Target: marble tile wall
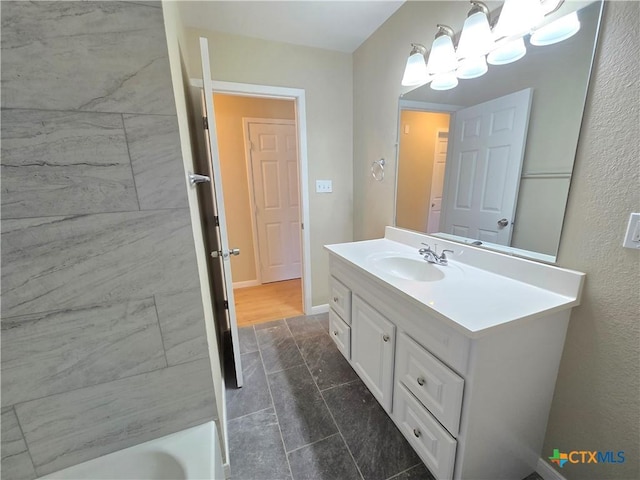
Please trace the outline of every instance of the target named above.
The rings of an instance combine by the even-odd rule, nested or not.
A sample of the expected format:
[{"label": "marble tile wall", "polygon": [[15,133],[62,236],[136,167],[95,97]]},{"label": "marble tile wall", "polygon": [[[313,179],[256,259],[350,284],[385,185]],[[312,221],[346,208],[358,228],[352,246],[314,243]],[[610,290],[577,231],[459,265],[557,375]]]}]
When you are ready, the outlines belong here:
[{"label": "marble tile wall", "polygon": [[2,480],[31,479],[120,449],[214,419],[216,411],[190,219],[160,2],[64,1],[3,1],[1,12],[1,117],[2,353]]}]

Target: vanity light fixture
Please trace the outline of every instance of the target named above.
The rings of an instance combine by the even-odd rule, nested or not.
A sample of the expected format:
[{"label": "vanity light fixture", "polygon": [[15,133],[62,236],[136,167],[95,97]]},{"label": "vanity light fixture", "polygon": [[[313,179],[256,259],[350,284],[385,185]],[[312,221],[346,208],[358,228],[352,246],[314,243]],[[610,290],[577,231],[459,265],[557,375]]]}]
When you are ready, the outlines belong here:
[{"label": "vanity light fixture", "polygon": [[426,52],[426,48],[423,45],[411,43],[412,49],[406,63],[405,70],[401,84],[404,86],[412,86],[426,84],[429,80],[429,76],[427,72],[427,68],[424,56]]},{"label": "vanity light fixture", "polygon": [[496,40],[505,37],[523,36],[529,33],[535,27],[541,23],[544,17],[542,6],[540,0],[505,0],[497,23],[494,29],[494,33]]},{"label": "vanity light fixture", "polygon": [[557,43],[567,39],[576,34],[580,29],[580,22],[577,15],[577,11],[564,16],[536,30],[530,37],[530,43],[535,46],[545,46]]},{"label": "vanity light fixture", "polygon": [[535,46],[553,45],[574,35],[580,30],[580,22],[576,11],[564,16],[544,26],[538,27],[546,16],[558,10],[565,0],[505,0],[498,18],[492,24],[488,7],[479,0],[470,0],[471,6],[461,32],[457,50],[454,46],[454,30],[449,26],[438,24],[436,33],[426,65],[424,61],[426,50],[423,45],[413,43],[402,81],[402,86],[413,86],[431,82],[431,87],[436,90],[446,90],[456,87],[459,79],[472,79],[484,75],[488,70],[488,65],[505,65],[521,59],[526,53],[525,37],[531,33],[530,43]]},{"label": "vanity light fixture", "polygon": [[470,79],[477,78],[483,75],[488,71],[488,67],[486,59],[484,55],[478,55],[480,56],[466,58],[461,60],[456,71],[456,76],[461,79]]},{"label": "vanity light fixture", "polygon": [[472,7],[469,12],[464,24],[456,52],[458,59],[475,58],[485,55],[495,47],[494,43],[494,39],[489,22],[489,9],[484,3],[472,0],[471,3]]},{"label": "vanity light fixture", "polygon": [[455,88],[458,84],[458,78],[454,72],[447,72],[436,75],[431,82],[431,88],[435,90],[447,90]]},{"label": "vanity light fixture", "polygon": [[427,64],[427,72],[432,75],[444,74],[455,71],[457,67],[457,59],[453,43],[454,30],[450,27],[445,25],[438,24],[437,27],[438,30],[432,45]]},{"label": "vanity light fixture", "polygon": [[508,40],[501,42],[497,48],[488,54],[487,59],[487,63],[494,65],[505,65],[516,61],[525,56],[527,50],[525,44],[524,39],[522,37],[512,40]]}]

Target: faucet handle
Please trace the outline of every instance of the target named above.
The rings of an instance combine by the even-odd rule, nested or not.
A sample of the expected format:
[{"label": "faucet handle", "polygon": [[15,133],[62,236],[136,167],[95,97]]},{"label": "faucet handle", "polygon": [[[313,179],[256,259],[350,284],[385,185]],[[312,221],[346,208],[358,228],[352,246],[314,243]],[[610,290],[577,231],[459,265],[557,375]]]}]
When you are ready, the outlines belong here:
[{"label": "faucet handle", "polygon": [[417,252],[421,255],[425,255],[426,253],[433,252],[431,249],[430,245],[427,244],[423,242],[420,243],[423,245],[425,245],[426,248],[420,248]]}]

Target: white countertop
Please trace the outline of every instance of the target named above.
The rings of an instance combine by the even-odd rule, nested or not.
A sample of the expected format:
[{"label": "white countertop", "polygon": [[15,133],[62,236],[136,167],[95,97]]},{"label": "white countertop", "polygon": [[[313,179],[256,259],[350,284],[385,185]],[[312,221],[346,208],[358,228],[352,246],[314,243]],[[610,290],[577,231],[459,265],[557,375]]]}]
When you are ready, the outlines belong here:
[{"label": "white countertop", "polygon": [[[584,274],[541,264],[518,264],[522,259],[499,258],[497,264],[507,262],[509,273],[503,275],[473,266],[473,263],[488,262],[486,258],[477,259],[486,255],[502,255],[491,252],[465,251],[462,246],[435,239],[442,249],[452,247],[457,253],[450,257],[448,266],[431,265],[444,273],[444,279],[426,282],[402,279],[376,266],[376,259],[385,256],[397,256],[420,259],[416,246],[385,238],[379,239],[324,246],[328,251],[370,275],[377,281],[388,285],[448,321],[455,328],[472,337],[480,337],[489,330],[513,322],[573,307],[578,304]],[[534,270],[535,281],[528,283],[512,273],[518,271]],[[558,288],[558,274],[562,279],[569,279],[569,288]],[[547,275],[549,279],[550,290],[534,284],[542,283]],[[434,239],[427,236],[416,237],[417,234],[411,233],[415,240]],[[474,261],[462,262],[462,258]],[[567,295],[573,289],[576,293]]]}]

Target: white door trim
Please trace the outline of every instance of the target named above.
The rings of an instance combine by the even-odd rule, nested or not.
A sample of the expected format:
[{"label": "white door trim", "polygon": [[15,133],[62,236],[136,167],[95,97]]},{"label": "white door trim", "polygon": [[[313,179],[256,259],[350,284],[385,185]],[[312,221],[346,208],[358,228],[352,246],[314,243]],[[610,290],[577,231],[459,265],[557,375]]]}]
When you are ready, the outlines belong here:
[{"label": "white door trim", "polygon": [[[312,306],[312,298],[310,230],[307,140],[306,107],[305,89],[239,83],[213,80],[207,89],[212,93],[222,93],[232,95],[285,99],[291,99],[295,101],[296,119],[298,138],[299,180],[301,208],[302,240],[302,274],[303,308],[305,314],[311,314]],[[204,84],[201,79],[191,79],[189,84],[202,88]]]},{"label": "white door trim", "polygon": [[[252,222],[251,221],[253,240],[254,254],[256,273],[256,281],[258,285],[262,284],[262,279],[260,263],[260,257],[256,222],[257,220],[255,209],[255,191],[253,173],[253,169],[251,165],[251,152],[249,147],[250,143],[249,138],[249,124],[251,123],[295,125],[295,120],[264,118],[243,117],[243,135],[245,155],[245,163],[249,185],[250,206]],[[298,158],[298,170],[300,170],[300,162]]]}]

